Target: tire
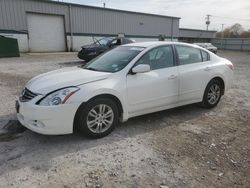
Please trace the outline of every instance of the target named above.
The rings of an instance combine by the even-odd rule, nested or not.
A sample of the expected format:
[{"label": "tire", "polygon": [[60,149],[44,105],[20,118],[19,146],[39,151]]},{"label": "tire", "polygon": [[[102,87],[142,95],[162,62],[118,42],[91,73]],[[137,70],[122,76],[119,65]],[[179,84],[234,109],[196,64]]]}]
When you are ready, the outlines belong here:
[{"label": "tire", "polygon": [[104,137],[108,135],[112,132],[119,121],[119,113],[118,108],[115,102],[110,99],[106,98],[97,98],[92,100],[87,103],[82,104],[79,108],[76,115],[75,123],[75,127],[83,134],[88,137],[93,138],[100,138]]},{"label": "tire", "polygon": [[202,103],[202,106],[206,108],[212,108],[216,106],[219,102],[221,98],[223,89],[221,81],[214,79],[208,83],[208,84],[205,90]]}]

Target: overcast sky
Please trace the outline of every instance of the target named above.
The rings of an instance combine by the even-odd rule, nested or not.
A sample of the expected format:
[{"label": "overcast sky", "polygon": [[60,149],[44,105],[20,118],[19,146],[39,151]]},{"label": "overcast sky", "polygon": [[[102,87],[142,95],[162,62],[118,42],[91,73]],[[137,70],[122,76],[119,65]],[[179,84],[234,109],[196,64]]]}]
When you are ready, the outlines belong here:
[{"label": "overcast sky", "polygon": [[103,6],[103,2],[105,2],[107,8],[112,8],[132,11],[136,11],[171,16],[181,17],[180,23],[180,27],[187,28],[206,29],[205,20],[205,15],[210,14],[216,16],[238,18],[249,20],[247,21],[236,19],[228,19],[216,17],[211,16],[211,24],[209,29],[221,30],[221,24],[225,24],[225,28],[236,23],[240,23],[246,30],[250,29],[250,0],[61,0],[59,1],[90,5],[95,6]]}]

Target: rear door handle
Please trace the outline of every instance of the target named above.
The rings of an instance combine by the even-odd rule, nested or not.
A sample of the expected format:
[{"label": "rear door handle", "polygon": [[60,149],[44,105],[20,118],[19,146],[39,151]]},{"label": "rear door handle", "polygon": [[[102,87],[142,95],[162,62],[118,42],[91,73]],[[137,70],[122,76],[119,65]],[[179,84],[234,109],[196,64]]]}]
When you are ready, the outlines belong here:
[{"label": "rear door handle", "polygon": [[207,67],[203,69],[206,71],[210,71],[211,69],[211,67]]},{"label": "rear door handle", "polygon": [[177,77],[177,75],[172,75],[167,78],[170,80],[178,78]]}]

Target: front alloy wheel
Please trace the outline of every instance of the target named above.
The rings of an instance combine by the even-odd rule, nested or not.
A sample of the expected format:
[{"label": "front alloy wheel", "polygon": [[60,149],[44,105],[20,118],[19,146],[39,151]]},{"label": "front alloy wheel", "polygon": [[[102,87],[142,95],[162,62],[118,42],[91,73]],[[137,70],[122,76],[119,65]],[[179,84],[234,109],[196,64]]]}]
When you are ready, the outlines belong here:
[{"label": "front alloy wheel", "polygon": [[91,100],[87,103],[82,104],[78,110],[76,115],[75,122],[75,127],[79,130],[85,135],[92,138],[100,138],[105,136],[111,133],[112,132],[119,121],[119,113],[118,108],[115,102],[112,100],[108,98],[97,98]]},{"label": "front alloy wheel", "polygon": [[114,113],[111,107],[105,104],[99,104],[91,109],[88,114],[87,117],[87,125],[90,131],[91,131],[94,133],[102,133],[106,131],[111,127],[114,120]]}]

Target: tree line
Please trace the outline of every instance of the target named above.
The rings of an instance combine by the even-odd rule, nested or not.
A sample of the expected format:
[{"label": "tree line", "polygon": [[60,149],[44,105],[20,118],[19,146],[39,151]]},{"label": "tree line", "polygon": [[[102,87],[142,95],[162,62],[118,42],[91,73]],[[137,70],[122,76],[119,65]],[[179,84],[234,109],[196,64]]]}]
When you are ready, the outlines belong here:
[{"label": "tree line", "polygon": [[227,38],[250,38],[250,28],[249,30],[245,30],[242,26],[242,25],[237,23],[233,25],[224,29],[222,32],[217,32],[216,35],[217,38],[222,38],[220,37]]}]

